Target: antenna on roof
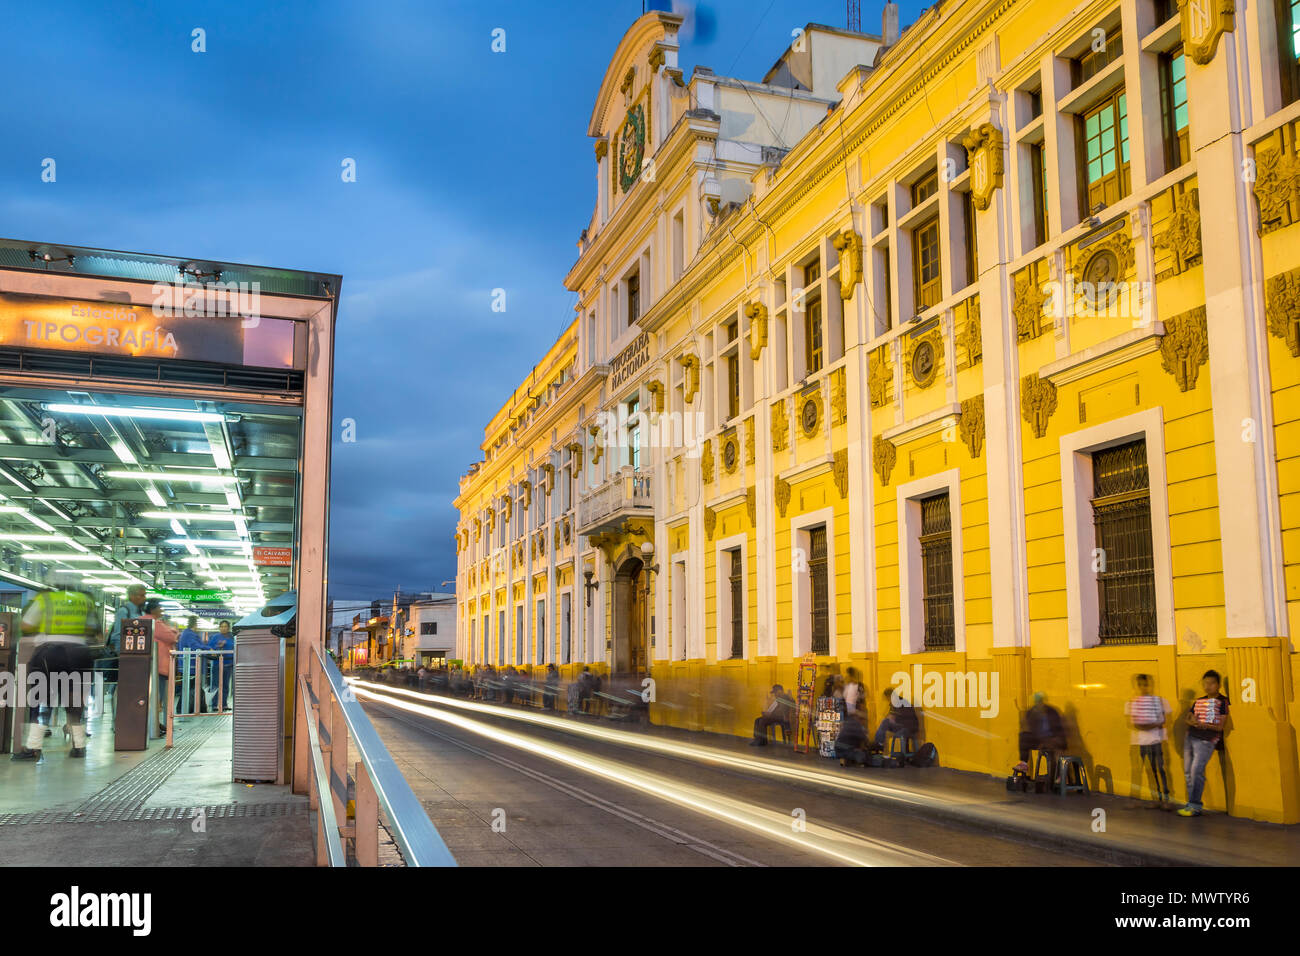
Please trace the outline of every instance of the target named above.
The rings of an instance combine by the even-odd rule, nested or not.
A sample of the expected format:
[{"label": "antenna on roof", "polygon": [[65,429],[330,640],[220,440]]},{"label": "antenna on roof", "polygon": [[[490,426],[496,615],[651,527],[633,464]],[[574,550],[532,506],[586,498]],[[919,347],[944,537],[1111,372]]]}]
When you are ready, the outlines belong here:
[{"label": "antenna on roof", "polygon": [[861,32],[861,17],[860,0],[847,0],[847,29],[852,32]]}]

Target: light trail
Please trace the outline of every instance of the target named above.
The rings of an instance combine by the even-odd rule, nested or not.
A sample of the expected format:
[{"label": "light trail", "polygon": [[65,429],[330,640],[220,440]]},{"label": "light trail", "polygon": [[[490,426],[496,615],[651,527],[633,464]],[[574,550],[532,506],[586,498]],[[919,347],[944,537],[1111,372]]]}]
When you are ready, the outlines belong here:
[{"label": "light trail", "polygon": [[[386,705],[438,720],[472,733],[652,795],[667,802],[845,864],[864,866],[928,865],[955,865],[953,861],[880,840],[876,840],[805,820],[713,791],[682,783],[571,748],[494,727],[462,715],[411,701],[375,690],[365,682],[351,682],[358,695]],[[802,832],[796,829],[796,822],[804,826]]]}]

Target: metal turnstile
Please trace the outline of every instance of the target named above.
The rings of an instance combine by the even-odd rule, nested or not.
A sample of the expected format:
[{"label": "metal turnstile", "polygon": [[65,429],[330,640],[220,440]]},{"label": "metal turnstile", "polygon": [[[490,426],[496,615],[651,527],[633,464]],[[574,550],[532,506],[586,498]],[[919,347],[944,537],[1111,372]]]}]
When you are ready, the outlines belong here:
[{"label": "metal turnstile", "polygon": [[114,727],[115,751],[138,751],[148,749],[149,721],[153,664],[153,620],[149,618],[138,618],[125,621],[122,626]]}]

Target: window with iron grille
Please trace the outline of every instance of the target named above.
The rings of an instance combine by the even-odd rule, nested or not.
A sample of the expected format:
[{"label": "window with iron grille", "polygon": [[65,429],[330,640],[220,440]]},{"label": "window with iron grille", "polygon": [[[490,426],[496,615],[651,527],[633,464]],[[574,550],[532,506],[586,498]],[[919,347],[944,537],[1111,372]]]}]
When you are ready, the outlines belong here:
[{"label": "window with iron grille", "polygon": [[924,623],[924,650],[955,650],[954,604],[951,523],[948,492],[920,500],[921,516],[921,532],[919,540],[922,560]]},{"label": "window with iron grille", "polygon": [[826,525],[808,529],[809,545],[808,571],[810,580],[811,614],[811,653],[824,655],[829,654],[829,600]]},{"label": "window with iron grille", "polygon": [[1145,440],[1138,440],[1093,453],[1093,513],[1097,554],[1093,564],[1097,568],[1099,641],[1104,645],[1155,643],[1157,639],[1148,465]]},{"label": "window with iron grille", "polygon": [[730,572],[729,579],[731,610],[731,658],[742,658],[744,654],[743,642],[744,638],[743,623],[744,597],[745,593],[742,562],[740,548],[726,551],[730,561]]}]

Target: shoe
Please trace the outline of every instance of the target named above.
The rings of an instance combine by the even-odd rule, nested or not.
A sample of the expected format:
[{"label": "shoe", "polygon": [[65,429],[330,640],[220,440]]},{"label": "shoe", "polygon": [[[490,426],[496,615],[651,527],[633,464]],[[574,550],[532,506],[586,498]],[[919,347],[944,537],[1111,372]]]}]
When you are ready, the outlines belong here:
[{"label": "shoe", "polygon": [[84,747],[80,748],[74,747],[69,750],[68,757],[76,759],[84,759],[86,755],[86,750]]},{"label": "shoe", "polygon": [[52,736],[52,730],[48,727],[44,727],[44,736],[48,738]]},{"label": "shoe", "polygon": [[1185,806],[1177,810],[1177,815],[1185,817],[1194,817],[1202,815],[1202,811]]},{"label": "shoe", "polygon": [[848,761],[844,758],[840,758],[839,763],[840,767],[848,767]]},{"label": "shoe", "polygon": [[42,750],[24,747],[11,756],[11,760],[16,761],[40,761],[42,757]]}]

